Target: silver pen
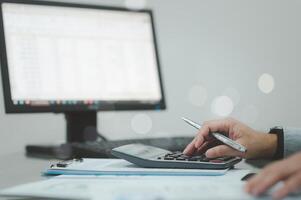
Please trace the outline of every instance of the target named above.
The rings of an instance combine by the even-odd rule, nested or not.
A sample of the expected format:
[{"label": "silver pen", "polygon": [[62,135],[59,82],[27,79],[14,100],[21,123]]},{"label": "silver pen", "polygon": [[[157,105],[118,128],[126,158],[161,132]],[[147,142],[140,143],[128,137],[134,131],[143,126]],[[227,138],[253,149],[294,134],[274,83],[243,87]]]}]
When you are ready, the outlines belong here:
[{"label": "silver pen", "polygon": [[[210,134],[213,136],[218,140],[234,149],[239,151],[243,153],[247,152],[247,148],[240,144],[225,136],[219,133],[215,132]],[[186,118],[182,117],[183,120],[190,125],[196,128],[197,129],[201,129],[201,125],[194,122],[193,121]]]}]

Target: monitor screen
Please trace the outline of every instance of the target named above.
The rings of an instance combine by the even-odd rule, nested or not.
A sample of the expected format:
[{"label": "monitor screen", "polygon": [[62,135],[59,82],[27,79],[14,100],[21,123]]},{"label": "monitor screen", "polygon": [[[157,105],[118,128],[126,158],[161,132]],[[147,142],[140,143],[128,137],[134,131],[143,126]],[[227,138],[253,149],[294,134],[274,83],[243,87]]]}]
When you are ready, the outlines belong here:
[{"label": "monitor screen", "polygon": [[124,9],[59,3],[28,3],[5,1],[1,5],[2,30],[1,39],[1,60],[5,100],[7,112],[38,112],[84,110],[105,110],[158,109],[165,108],[164,101],[152,15],[151,11],[132,11]]}]

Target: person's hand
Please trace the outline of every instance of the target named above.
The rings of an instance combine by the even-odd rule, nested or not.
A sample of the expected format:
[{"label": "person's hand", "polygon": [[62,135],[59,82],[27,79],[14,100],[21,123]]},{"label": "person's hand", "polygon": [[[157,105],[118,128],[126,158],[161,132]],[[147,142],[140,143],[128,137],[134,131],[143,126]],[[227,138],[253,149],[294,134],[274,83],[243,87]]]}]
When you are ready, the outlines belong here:
[{"label": "person's hand", "polygon": [[[273,134],[266,134],[258,132],[238,121],[230,118],[225,119],[216,120],[205,122],[192,142],[188,144],[183,153],[189,155],[201,153],[205,153],[208,158],[220,157],[225,156],[237,156],[250,159],[251,158],[271,158],[274,154],[276,150],[277,146],[277,136]],[[243,145],[247,148],[247,153],[242,153],[226,145],[216,142],[218,141],[211,136],[210,135],[211,132],[221,132],[225,134],[230,138],[239,143]]]},{"label": "person's hand", "polygon": [[273,163],[264,168],[259,174],[251,178],[247,183],[245,187],[246,192],[251,194],[257,196],[263,193],[278,182],[283,181],[283,186],[279,189],[273,193],[273,199],[282,199],[290,193],[298,191],[301,187],[301,153],[297,153],[286,159],[279,161]]}]

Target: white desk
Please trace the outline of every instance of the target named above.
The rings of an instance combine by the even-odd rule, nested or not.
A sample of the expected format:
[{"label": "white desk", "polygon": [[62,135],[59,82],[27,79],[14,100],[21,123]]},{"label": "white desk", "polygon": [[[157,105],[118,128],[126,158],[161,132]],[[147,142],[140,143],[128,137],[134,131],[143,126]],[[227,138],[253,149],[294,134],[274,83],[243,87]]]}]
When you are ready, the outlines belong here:
[{"label": "white desk", "polygon": [[[29,158],[25,156],[25,152],[18,152],[20,153],[15,153],[9,154],[2,156],[0,156],[0,189],[8,188],[13,186],[30,182],[35,181],[43,180],[45,178],[41,177],[41,176],[40,172],[44,169],[48,167],[50,163],[56,161],[54,160],[47,160],[41,159]],[[0,200],[5,199],[0,197]]]},{"label": "white desk", "polygon": [[[3,156],[0,156],[1,161],[0,170],[0,189],[8,188],[9,187],[30,182],[42,180],[45,179],[41,176],[40,172],[47,168],[52,163],[57,161],[55,160],[45,160],[41,159],[29,158],[25,156],[24,151],[19,153],[15,153]],[[239,168],[250,169],[255,171],[259,170],[249,165],[244,162],[242,162],[236,166]],[[7,198],[0,198],[2,200]]]}]

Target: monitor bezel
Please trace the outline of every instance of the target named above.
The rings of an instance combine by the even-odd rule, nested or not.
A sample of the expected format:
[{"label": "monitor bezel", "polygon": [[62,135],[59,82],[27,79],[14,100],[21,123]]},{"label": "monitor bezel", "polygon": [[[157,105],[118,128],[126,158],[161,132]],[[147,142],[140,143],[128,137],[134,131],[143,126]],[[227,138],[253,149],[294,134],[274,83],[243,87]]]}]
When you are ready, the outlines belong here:
[{"label": "monitor bezel", "polygon": [[[154,18],[152,10],[148,9],[138,10],[133,10],[121,7],[116,7],[90,4],[59,2],[42,1],[28,0],[0,0],[0,59],[3,89],[4,100],[5,104],[5,109],[6,113],[24,113],[49,112],[60,113],[78,111],[114,111],[121,110],[119,111],[142,110],[165,110],[166,108],[165,97],[160,63],[158,46],[155,27]],[[92,9],[109,10],[121,11],[128,12],[148,13],[151,17],[151,21],[155,51],[161,94],[161,100],[155,103],[151,102],[133,101],[104,101],[99,104],[95,105],[57,105],[37,106],[19,105],[15,105],[11,97],[11,92],[8,67],[8,63],[6,51],[5,35],[4,31],[3,12],[2,7],[3,3],[14,3],[34,5],[53,6],[65,7],[82,8]]]}]

